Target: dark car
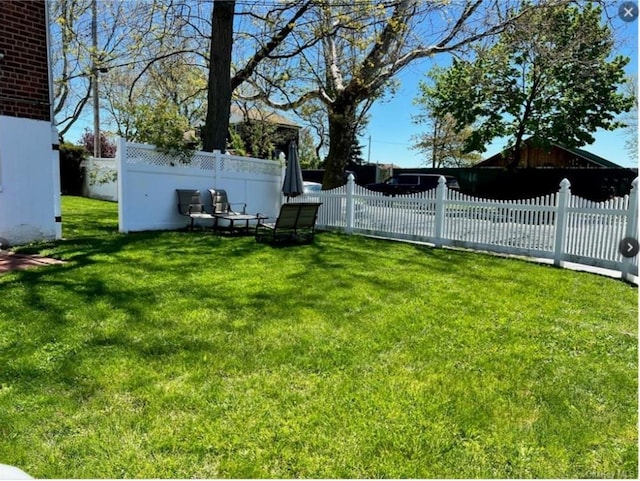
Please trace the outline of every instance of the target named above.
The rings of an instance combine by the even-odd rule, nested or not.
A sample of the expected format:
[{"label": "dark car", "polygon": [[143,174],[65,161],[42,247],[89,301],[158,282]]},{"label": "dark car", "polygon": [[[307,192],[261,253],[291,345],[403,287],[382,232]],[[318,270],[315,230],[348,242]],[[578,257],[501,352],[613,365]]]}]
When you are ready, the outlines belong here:
[{"label": "dark car", "polygon": [[[403,173],[395,175],[386,181],[379,183],[368,184],[366,188],[374,191],[383,193],[385,195],[403,195],[426,191],[437,187],[440,174]],[[451,189],[459,190],[459,185],[457,179],[452,176],[445,175],[446,185]]]}]

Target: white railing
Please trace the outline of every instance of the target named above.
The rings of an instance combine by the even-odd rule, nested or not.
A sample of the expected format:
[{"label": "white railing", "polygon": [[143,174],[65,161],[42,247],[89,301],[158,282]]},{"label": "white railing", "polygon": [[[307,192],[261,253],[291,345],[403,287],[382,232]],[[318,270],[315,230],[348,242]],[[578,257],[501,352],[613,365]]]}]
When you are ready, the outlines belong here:
[{"label": "white railing", "polygon": [[352,178],[343,187],[295,197],[292,202],[311,201],[322,201],[317,224],[319,229],[323,229],[431,243],[438,247],[449,246],[486,250],[501,253],[551,259],[559,266],[569,262],[619,271],[625,280],[638,275],[638,257],[626,258],[620,254],[618,245],[624,237],[638,237],[638,218],[637,179],[634,180],[630,195],[598,203],[571,195],[569,180],[562,180],[558,193],[527,200],[504,201],[475,198],[447,188],[445,178],[441,177],[437,188],[413,195],[389,197],[356,185]]},{"label": "white railing", "polygon": [[117,161],[119,228],[121,232],[176,229],[185,226],[185,218],[178,213],[176,189],[200,189],[203,204],[211,203],[204,197],[208,195],[207,189],[226,189],[231,203],[245,203],[247,212],[259,212],[269,216],[277,216],[280,206],[283,168],[280,162],[227,155],[219,152],[197,152],[187,158],[159,152],[154,146],[130,143],[121,138],[118,142]]}]

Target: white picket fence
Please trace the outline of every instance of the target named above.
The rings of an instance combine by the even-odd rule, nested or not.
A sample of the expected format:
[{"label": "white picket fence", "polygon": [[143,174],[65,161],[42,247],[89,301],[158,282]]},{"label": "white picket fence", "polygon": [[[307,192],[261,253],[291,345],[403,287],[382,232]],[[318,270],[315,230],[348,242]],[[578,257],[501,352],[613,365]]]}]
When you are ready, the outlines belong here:
[{"label": "white picket fence", "polygon": [[412,195],[389,197],[356,185],[351,177],[347,184],[336,189],[294,197],[293,202],[313,201],[322,202],[317,223],[319,229],[336,230],[352,233],[431,243],[438,247],[452,246],[549,259],[559,266],[569,262],[619,271],[625,280],[638,275],[638,257],[628,258],[620,254],[618,245],[624,237],[638,237],[638,219],[637,178],[629,196],[598,203],[571,195],[569,180],[562,180],[558,193],[527,200],[505,201],[475,198],[447,188],[444,177],[440,177],[438,188]]},{"label": "white picket fence", "polygon": [[177,229],[185,226],[187,222],[178,212],[176,189],[200,189],[203,204],[210,204],[207,189],[226,189],[231,203],[245,203],[247,212],[259,212],[269,216],[277,216],[280,207],[283,167],[279,162],[227,155],[219,152],[197,152],[187,160],[160,152],[154,146],[127,142],[123,139],[119,139],[116,159],[117,169],[119,228],[121,232]]}]

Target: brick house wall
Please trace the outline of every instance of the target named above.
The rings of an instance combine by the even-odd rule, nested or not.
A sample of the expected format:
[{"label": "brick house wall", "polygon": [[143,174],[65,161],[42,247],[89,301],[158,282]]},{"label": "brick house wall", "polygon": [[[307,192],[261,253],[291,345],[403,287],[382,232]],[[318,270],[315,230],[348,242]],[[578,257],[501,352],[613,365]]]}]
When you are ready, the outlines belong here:
[{"label": "brick house wall", "polygon": [[46,5],[44,0],[0,0],[0,56],[4,56],[0,61],[0,116],[16,117],[47,121],[51,120],[49,92]]},{"label": "brick house wall", "polygon": [[60,239],[62,235],[62,224],[60,198],[60,172],[57,130],[52,119],[49,90],[50,86],[47,4],[46,0],[0,0],[0,236],[3,245],[11,246],[46,240]]}]

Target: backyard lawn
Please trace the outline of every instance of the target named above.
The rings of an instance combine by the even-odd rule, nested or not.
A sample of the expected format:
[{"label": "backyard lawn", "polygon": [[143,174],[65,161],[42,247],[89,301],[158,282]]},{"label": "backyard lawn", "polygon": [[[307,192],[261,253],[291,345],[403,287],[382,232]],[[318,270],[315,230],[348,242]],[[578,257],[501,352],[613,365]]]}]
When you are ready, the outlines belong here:
[{"label": "backyard lawn", "polygon": [[63,197],[64,240],[28,247],[22,252],[38,252],[68,261],[63,265],[0,275],[0,463],[16,465],[34,477],[55,478],[354,478],[611,478],[638,478],[638,288],[613,279],[494,256],[320,232],[312,245],[273,248],[248,237],[226,237],[204,232],[117,233],[117,204],[71,197]]}]

